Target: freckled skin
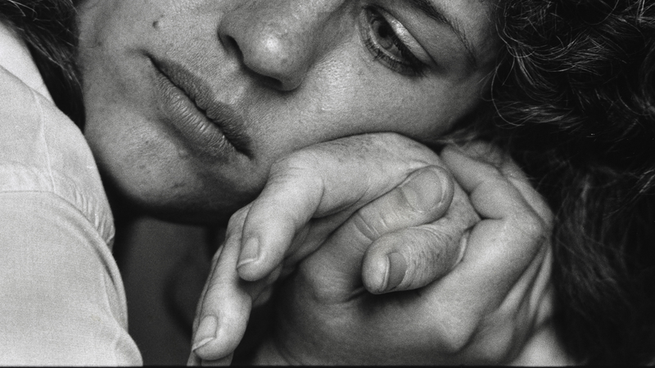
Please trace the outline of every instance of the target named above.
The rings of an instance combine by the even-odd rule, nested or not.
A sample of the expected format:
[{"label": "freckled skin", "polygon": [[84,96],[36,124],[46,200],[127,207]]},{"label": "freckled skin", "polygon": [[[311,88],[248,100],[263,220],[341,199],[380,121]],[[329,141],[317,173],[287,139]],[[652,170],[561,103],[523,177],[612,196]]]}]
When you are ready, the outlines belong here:
[{"label": "freckled skin", "polygon": [[[368,132],[397,132],[419,140],[442,135],[458,120],[474,109],[485,90],[488,65],[466,73],[456,68],[430,69],[421,77],[409,77],[391,69],[376,59],[364,45],[362,38],[362,8],[356,2],[327,0],[244,1],[240,0],[122,1],[86,0],[79,9],[80,29],[80,57],[87,121],[84,132],[102,171],[125,197],[158,214],[177,214],[176,221],[211,222],[223,219],[255,197],[265,182],[271,164],[277,159],[295,150],[315,143]],[[251,155],[226,153],[222,160],[210,160],[198,154],[189,141],[177,136],[159,107],[152,59],[173,61],[207,83],[216,99],[237,112],[243,124],[240,133],[249,138]],[[484,15],[488,7],[474,1],[452,6],[461,12],[478,17],[470,21],[469,39],[480,47],[488,43],[491,24]],[[444,64],[458,64],[460,59],[454,58],[444,60]],[[414,15],[402,16],[405,23],[413,23]]]}]

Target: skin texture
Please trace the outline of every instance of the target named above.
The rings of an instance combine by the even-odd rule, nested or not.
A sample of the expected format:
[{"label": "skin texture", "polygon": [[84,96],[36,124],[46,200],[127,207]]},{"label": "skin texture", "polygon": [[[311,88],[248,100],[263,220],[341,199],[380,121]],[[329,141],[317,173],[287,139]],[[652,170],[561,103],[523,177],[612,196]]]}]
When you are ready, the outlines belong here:
[{"label": "skin texture", "polygon": [[[103,173],[125,197],[158,214],[174,220],[211,223],[225,218],[255,198],[266,183],[272,166],[290,153],[324,142],[365,133],[393,132],[424,142],[434,142],[471,114],[486,91],[487,81],[494,59],[495,38],[490,19],[492,5],[483,1],[426,1],[440,12],[426,12],[417,2],[384,0],[356,1],[313,0],[247,1],[119,1],[88,0],[80,7],[80,58],[87,118],[84,132]],[[495,276],[507,289],[481,297],[474,290],[492,290],[474,280],[488,280],[488,273],[478,272],[482,277],[468,278],[466,271],[456,272],[460,279],[470,280],[471,290],[457,290],[444,295],[471,297],[472,313],[454,316],[454,320],[465,320],[467,328],[444,346],[447,353],[457,355],[470,335],[496,305],[526,267],[532,265],[528,286],[545,258],[540,250],[544,228],[511,243],[526,245],[523,261]],[[444,245],[434,233],[415,244],[437,244],[427,252],[447,251],[443,267],[401,279],[397,290],[421,287],[451,269],[461,254],[459,239],[474,215],[451,227],[451,242]],[[363,261],[377,271],[368,276],[370,290],[385,291],[384,260],[393,244],[389,243],[382,253]],[[435,165],[429,162],[422,167],[412,167],[387,187],[369,192],[368,201],[346,209],[356,210],[398,186],[417,169]],[[323,316],[321,306],[297,303],[292,307],[316,312],[316,321],[281,321],[311,329]],[[272,270],[251,264],[241,264],[240,275],[254,281]],[[438,215],[395,222],[395,227],[371,236],[372,240],[403,227],[437,219]],[[321,285],[289,286],[292,295],[324,289]],[[525,336],[526,330],[507,339],[507,345],[491,353],[505,356],[517,337]],[[237,341],[230,341],[228,348],[207,354],[202,358],[215,359],[230,353]],[[419,254],[404,259],[410,275],[420,267],[412,267]],[[518,323],[529,331],[534,308]],[[362,285],[336,285],[333,290],[348,293]],[[370,351],[367,345],[341,360],[345,361]],[[350,157],[370,158],[354,144]],[[417,344],[408,344],[422,350],[421,358],[431,360],[430,350]],[[391,158],[403,156],[402,144],[389,150]],[[351,264],[345,272],[351,276],[361,274],[360,266]],[[309,275],[319,268],[308,262],[299,269]],[[511,331],[515,320],[508,318],[496,323]],[[429,306],[436,295],[416,301],[418,305]],[[346,222],[342,237],[358,227]],[[363,332],[369,327],[352,323],[352,328]],[[436,323],[427,312],[418,319]],[[332,214],[345,210],[338,206],[325,210]],[[451,330],[435,331],[448,340]],[[520,196],[501,197],[514,204]],[[333,238],[330,242],[341,247],[345,242]],[[383,341],[393,346],[395,334]],[[208,331],[215,334],[217,326],[210,323]],[[329,266],[334,260],[314,261]],[[405,312],[394,310],[383,318]],[[353,172],[365,178],[369,171]],[[343,330],[351,338],[359,335]],[[241,254],[242,262],[251,255]]]},{"label": "skin texture", "polygon": [[[548,292],[550,263],[549,249],[539,246],[547,240],[539,236],[552,220],[547,207],[531,189],[525,186],[526,180],[508,161],[501,170],[514,173],[506,176],[493,166],[472,160],[458,152],[450,150],[442,154],[484,219],[470,234],[466,254],[460,264],[442,279],[416,291],[394,293],[380,296],[363,292],[356,265],[358,251],[339,242],[322,247],[305,261],[280,291],[273,335],[268,340],[269,345],[286,361],[304,364],[323,364],[336,362],[342,364],[506,364],[512,360],[532,333],[532,327],[542,328],[552,305],[552,294]],[[559,364],[560,351],[541,350],[547,358],[532,364]],[[539,253],[511,252],[519,244]],[[541,347],[557,346],[556,340],[551,335]],[[485,233],[495,233],[495,239],[479,236]],[[527,267],[520,278],[510,276]],[[270,358],[266,352],[259,356],[264,361]],[[531,206],[521,198],[530,199]],[[494,181],[488,178],[495,173]]]},{"label": "skin texture", "polygon": [[[280,157],[311,144],[366,132],[394,131],[425,142],[436,139],[472,111],[483,94],[494,53],[488,3],[476,1],[451,2],[436,0],[430,1],[456,24],[452,27],[401,1],[233,1],[87,1],[80,8],[80,53],[87,120],[84,132],[101,168],[123,195],[143,206],[178,220],[208,222],[223,218],[253,199],[265,182],[271,165]],[[162,86],[162,72],[169,77],[178,74],[177,80],[203,81],[208,98],[195,100],[198,110],[178,92],[170,99]],[[375,53],[386,52],[404,58],[390,36],[390,28],[423,65],[420,75],[408,75],[408,66],[400,67]],[[181,133],[176,113],[171,113],[171,105],[182,106],[185,114],[201,116],[193,134]],[[203,110],[220,122],[228,140],[203,117]],[[220,103],[220,108],[207,108],[207,99]],[[373,39],[379,46],[374,53],[366,43]],[[466,34],[466,43],[453,31],[456,27]]]},{"label": "skin texture", "polygon": [[[470,214],[468,201],[462,202],[462,187],[444,184],[444,170],[435,166],[420,166],[420,162],[444,165],[407,144],[405,157],[415,157],[420,168],[394,189],[357,210],[360,205],[404,175],[402,169],[411,171],[413,166],[390,159],[381,162],[375,186],[362,186],[359,178],[346,193],[331,179],[346,171],[356,171],[359,164],[346,150],[340,166],[326,165],[326,170],[316,174],[311,158],[330,148],[331,141],[295,153],[283,162],[296,168],[292,172],[279,165],[274,168],[273,177],[257,200],[231,218],[224,247],[215,256],[213,269],[201,298],[194,327],[195,337],[190,363],[228,363],[243,333],[252,303],[260,304],[270,295],[270,286],[281,273],[288,276],[297,255],[318,242],[321,246],[304,259],[276,291],[274,314],[267,317],[273,326],[254,362],[268,364],[446,364],[561,364],[566,359],[549,323],[553,299],[549,281],[551,258],[547,235],[552,224],[552,213],[515,164],[486,146],[476,145],[467,150],[475,159],[449,147],[442,154],[446,164],[466,191],[483,220],[462,230],[451,240],[447,229],[459,225]],[[258,282],[246,282],[237,273],[239,249],[253,233],[265,241],[265,256],[277,243],[291,242],[283,266]],[[380,295],[375,276],[390,276],[396,268],[405,268],[391,294]],[[403,143],[368,145],[379,154],[372,157],[387,157],[386,151]],[[347,216],[356,211],[343,225],[332,226],[345,211]],[[408,186],[419,200],[412,205],[405,195]],[[324,216],[333,208],[348,208],[333,216]],[[308,187],[307,180],[322,179],[322,185]],[[264,326],[256,324],[252,331],[261,334]],[[447,199],[454,189],[452,203]],[[252,353],[243,357],[252,360]]]}]

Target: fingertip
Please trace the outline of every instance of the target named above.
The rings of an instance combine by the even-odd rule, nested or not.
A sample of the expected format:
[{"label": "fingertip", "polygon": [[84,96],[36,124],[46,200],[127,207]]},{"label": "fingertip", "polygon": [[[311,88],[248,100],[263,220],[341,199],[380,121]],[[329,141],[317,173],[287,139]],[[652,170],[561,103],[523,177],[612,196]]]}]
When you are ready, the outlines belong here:
[{"label": "fingertip", "polygon": [[278,269],[281,269],[282,264],[282,260],[273,259],[271,260],[260,257],[259,259],[239,265],[237,267],[237,272],[240,278],[245,281],[252,282],[260,281],[266,278],[269,279],[264,283],[268,284],[276,280],[279,275]]},{"label": "fingertip", "polygon": [[364,260],[362,271],[362,279],[365,286],[368,291],[374,294],[380,294],[393,291],[401,285],[407,273],[408,267],[407,261],[403,254],[397,251],[392,250],[388,252],[372,252],[368,253]]},{"label": "fingertip", "polygon": [[364,285],[368,291],[374,294],[379,294],[417,289],[428,285],[441,278],[455,267],[463,259],[468,240],[466,230],[458,226],[451,228],[444,224],[438,223],[409,228],[387,234],[371,245],[365,255],[362,266],[362,278]]},{"label": "fingertip", "polygon": [[376,294],[380,294],[384,293],[387,285],[388,271],[389,266],[387,257],[383,255],[375,256],[371,255],[367,255],[364,259],[362,270],[362,280],[366,289],[371,293]]},{"label": "fingertip", "polygon": [[240,253],[238,262],[236,268],[237,266],[238,273],[241,278],[247,281],[255,281],[259,280],[261,271],[258,266],[261,256],[259,240],[255,237],[250,237],[244,241],[243,246]]},{"label": "fingertip", "polygon": [[385,289],[386,292],[393,290],[401,284],[407,272],[407,263],[403,255],[397,252],[394,252],[387,255],[388,269],[387,267],[386,281],[387,281]]},{"label": "fingertip", "polygon": [[197,329],[194,337],[194,341],[192,347],[192,351],[196,351],[209,343],[216,338],[216,336],[218,325],[218,319],[212,315],[208,315],[203,317]]},{"label": "fingertip", "polygon": [[428,166],[417,170],[408,179],[400,188],[400,192],[408,206],[419,213],[424,213],[435,210],[439,211],[448,207],[453,196],[454,190],[454,182],[452,177],[449,172],[442,168],[437,166]]},{"label": "fingertip", "polygon": [[255,235],[248,238],[244,241],[239,260],[236,266],[238,274],[242,280],[252,282],[260,280],[271,275],[275,269],[280,267],[283,261],[284,254],[286,249],[279,251],[275,251],[278,246],[269,242],[263,245]]},{"label": "fingertip", "polygon": [[267,276],[278,266],[283,262],[284,258],[297,231],[294,220],[283,214],[274,219],[266,216],[262,217],[254,205],[243,227],[240,253],[236,266],[240,279],[247,281],[258,281]]},{"label": "fingertip", "polygon": [[233,357],[233,354],[231,354],[227,356],[226,357],[214,360],[200,360],[200,364],[198,365],[205,366],[227,366],[231,365]]},{"label": "fingertip", "polygon": [[462,148],[455,145],[446,145],[442,150],[440,154],[441,158],[448,167],[452,169],[453,168],[452,161],[461,161],[468,162],[475,161],[473,158],[466,154]]},{"label": "fingertip", "polygon": [[[231,329],[218,329],[218,320],[212,316],[208,316],[203,319],[196,335],[191,349],[192,351],[189,361],[199,362],[202,365],[209,365],[206,363],[214,363],[223,365],[219,363],[227,361],[227,365],[231,360],[232,354],[237,347],[241,339],[241,335],[240,331],[228,331]],[[216,327],[212,335],[203,338],[202,330],[204,321],[212,319],[209,317],[213,317],[212,328]]]},{"label": "fingertip", "polygon": [[247,264],[239,265],[237,271],[239,276],[243,281],[253,282],[261,280],[264,276],[262,270],[254,263],[256,262],[252,262]]},{"label": "fingertip", "polygon": [[214,316],[210,315],[203,318],[194,337],[193,344],[191,348],[192,352],[192,356],[195,356],[197,360],[201,361],[209,360],[211,361],[223,358],[228,352],[230,347],[220,346],[225,344],[221,342],[217,335],[218,325],[218,319]]}]

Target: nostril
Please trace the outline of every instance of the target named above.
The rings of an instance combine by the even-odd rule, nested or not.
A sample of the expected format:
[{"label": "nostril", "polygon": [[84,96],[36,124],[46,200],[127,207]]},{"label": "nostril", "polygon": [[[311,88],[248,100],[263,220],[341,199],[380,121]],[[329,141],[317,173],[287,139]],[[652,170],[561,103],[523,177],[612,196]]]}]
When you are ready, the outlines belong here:
[{"label": "nostril", "polygon": [[228,51],[229,52],[235,53],[235,57],[240,61],[243,61],[243,54],[236,39],[228,35],[224,35],[219,37],[219,38],[224,49]]}]

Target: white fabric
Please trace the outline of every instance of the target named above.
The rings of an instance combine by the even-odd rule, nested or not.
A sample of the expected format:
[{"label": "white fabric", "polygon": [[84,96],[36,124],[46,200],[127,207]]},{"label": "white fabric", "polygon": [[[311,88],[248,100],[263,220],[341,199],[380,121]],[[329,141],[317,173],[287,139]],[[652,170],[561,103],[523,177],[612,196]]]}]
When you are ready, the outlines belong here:
[{"label": "white fabric", "polygon": [[81,132],[53,103],[25,46],[7,28],[0,26],[0,365],[142,365],[141,355],[127,331],[127,308],[122,280],[111,252],[114,230],[113,219],[95,162]]}]

